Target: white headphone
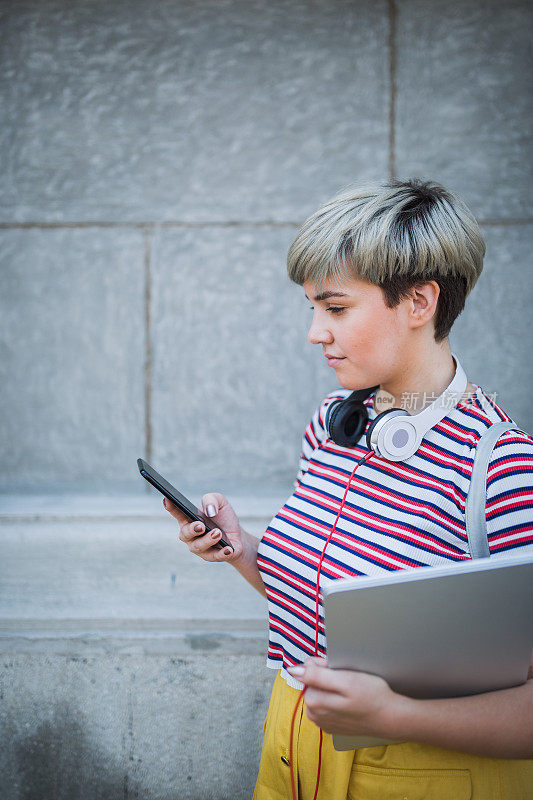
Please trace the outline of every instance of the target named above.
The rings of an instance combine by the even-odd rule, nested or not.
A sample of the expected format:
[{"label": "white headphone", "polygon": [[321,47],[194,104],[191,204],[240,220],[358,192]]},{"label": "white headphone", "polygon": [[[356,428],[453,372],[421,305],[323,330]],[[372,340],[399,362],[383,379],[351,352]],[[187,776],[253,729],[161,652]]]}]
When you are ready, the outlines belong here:
[{"label": "white headphone", "polygon": [[[405,409],[393,408],[381,413],[373,420],[366,434],[366,441],[368,448],[378,455],[392,461],[404,461],[416,453],[425,434],[445,417],[451,408],[455,407],[465,392],[467,385],[467,377],[456,356],[452,353],[456,368],[453,379],[443,393],[426,408],[417,414],[411,416]],[[336,400],[327,407],[325,418],[325,426],[328,436],[339,445],[350,447],[355,445],[364,431],[368,420],[368,412],[363,402],[371,393],[380,387],[377,386],[356,391],[343,400]]]}]

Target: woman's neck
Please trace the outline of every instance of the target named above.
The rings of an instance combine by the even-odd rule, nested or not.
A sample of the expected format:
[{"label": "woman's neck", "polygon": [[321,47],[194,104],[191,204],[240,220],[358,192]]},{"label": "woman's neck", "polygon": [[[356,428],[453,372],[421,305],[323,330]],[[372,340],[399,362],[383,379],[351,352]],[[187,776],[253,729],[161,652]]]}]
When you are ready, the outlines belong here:
[{"label": "woman's neck", "polygon": [[[444,392],[451,382],[455,374],[456,367],[447,340],[442,346],[433,348],[426,358],[411,359],[405,368],[381,384],[375,395],[374,406],[377,414],[392,408],[403,408],[411,414],[418,413],[428,406]],[[467,392],[472,392],[475,388],[470,382],[467,387]]]}]

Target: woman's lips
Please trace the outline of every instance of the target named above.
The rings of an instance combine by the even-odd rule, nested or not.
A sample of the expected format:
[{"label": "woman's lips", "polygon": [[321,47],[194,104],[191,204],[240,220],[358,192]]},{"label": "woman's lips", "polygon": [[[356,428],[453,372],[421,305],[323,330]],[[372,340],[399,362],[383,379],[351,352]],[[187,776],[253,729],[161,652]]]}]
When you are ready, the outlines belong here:
[{"label": "woman's lips", "polygon": [[328,365],[329,366],[333,367],[340,363],[344,358],[345,357],[340,357],[326,356],[326,358]]}]

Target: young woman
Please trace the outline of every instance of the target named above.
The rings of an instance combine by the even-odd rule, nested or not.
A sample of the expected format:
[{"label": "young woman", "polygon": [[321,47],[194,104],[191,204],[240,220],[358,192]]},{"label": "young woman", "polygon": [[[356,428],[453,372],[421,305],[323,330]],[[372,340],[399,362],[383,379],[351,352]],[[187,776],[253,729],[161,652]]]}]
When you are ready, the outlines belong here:
[{"label": "young woman", "polygon": [[[386,459],[367,446],[366,433],[376,416],[394,407],[416,415],[445,393],[459,367],[450,350],[449,333],[481,271],[485,247],[477,222],[462,201],[438,184],[412,180],[345,192],[321,208],[305,222],[288,252],[289,277],[303,287],[314,311],[308,340],[320,346],[341,387],[324,398],[305,431],[295,491],[273,520],[260,541],[245,531],[225,497],[217,492],[204,495],[201,507],[228,535],[235,551],[214,549],[219,533],[205,534],[202,524],[191,524],[167,502],[168,509],[181,525],[180,536],[192,552],[209,561],[228,561],[268,600],[270,631],[267,665],[277,670],[264,731],[263,750],[254,798],[258,800],[289,798],[335,800],[385,800],[389,798],[465,800],[523,800],[533,797],[533,662],[529,681],[516,688],[469,697],[418,701],[395,693],[384,680],[361,672],[328,669],[321,604],[316,608],[315,588],[337,578],[447,564],[470,558],[465,523],[465,504],[477,443],[483,431],[496,422],[513,420],[478,386],[470,381],[464,394],[450,405],[444,418],[424,435],[415,453],[401,462]],[[533,548],[533,439],[523,432],[512,429],[498,438],[488,469],[486,515],[491,556]],[[330,404],[368,386],[366,427],[355,444],[341,446],[330,436],[325,414]],[[340,752],[333,749],[331,733],[359,733],[394,739],[398,744]],[[294,715],[294,746],[290,751],[291,719],[303,686],[306,696]],[[320,781],[316,790],[320,752]]]}]

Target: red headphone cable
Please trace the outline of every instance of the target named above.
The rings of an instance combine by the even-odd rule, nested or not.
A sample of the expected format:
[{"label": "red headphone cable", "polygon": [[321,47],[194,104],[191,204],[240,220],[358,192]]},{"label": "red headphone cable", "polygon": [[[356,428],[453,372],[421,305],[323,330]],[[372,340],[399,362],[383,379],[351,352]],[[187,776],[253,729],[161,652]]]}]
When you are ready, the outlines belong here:
[{"label": "red headphone cable", "polygon": [[[371,450],[361,460],[357,462],[348,480],[342,501],[334,523],[327,538],[319,561],[317,573],[316,598],[315,625],[315,654],[318,658],[319,607],[319,581],[321,568],[326,549],[334,532],[345,502],[348,490],[353,476],[358,466],[368,460],[376,454]],[[289,760],[291,782],[292,798],[296,800],[296,793],[294,776],[293,771],[293,742],[294,724],[297,711],[300,702],[304,696],[307,687],[305,685],[303,690],[301,690],[294,708],[291,723],[290,737]],[[321,761],[321,754],[323,734],[322,729],[318,728],[320,732],[319,745],[317,778],[313,800],[316,800],[318,791],[320,775]]]}]

